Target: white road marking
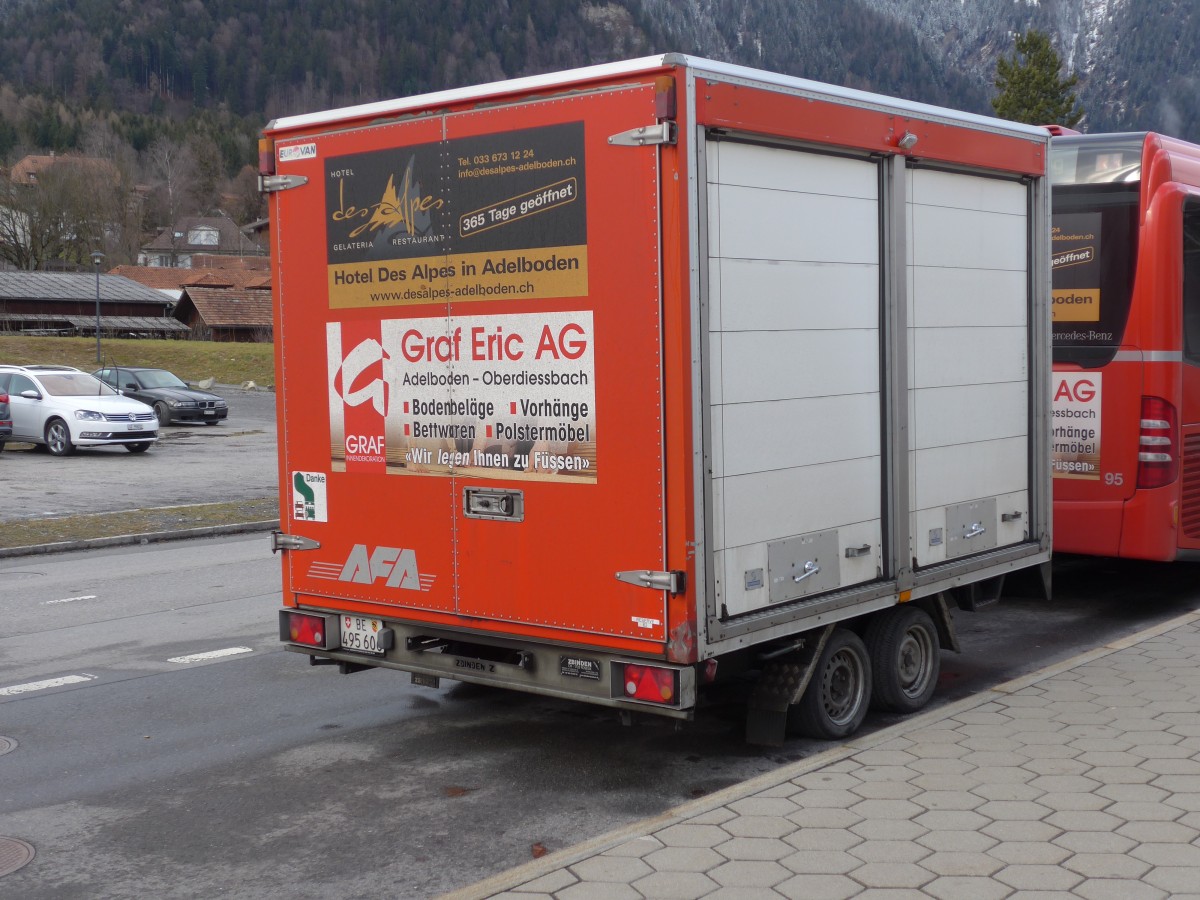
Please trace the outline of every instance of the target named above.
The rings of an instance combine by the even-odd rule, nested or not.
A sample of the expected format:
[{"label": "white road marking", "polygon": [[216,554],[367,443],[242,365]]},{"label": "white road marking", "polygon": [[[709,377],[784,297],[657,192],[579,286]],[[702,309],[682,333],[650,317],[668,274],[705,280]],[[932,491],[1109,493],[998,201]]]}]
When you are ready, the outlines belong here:
[{"label": "white road marking", "polygon": [[81,674],[12,686],[0,689],[0,696],[10,696],[35,691],[94,680],[97,676]]},{"label": "white road marking", "polygon": [[55,600],[43,601],[41,605],[47,605],[73,602],[81,600],[86,600],[97,599],[97,595],[81,595],[81,596],[65,598]]},{"label": "white road marking", "polygon": [[219,650],[182,656],[168,659],[168,662],[183,664],[202,661],[245,653],[253,652],[252,648],[244,647],[233,647]]}]

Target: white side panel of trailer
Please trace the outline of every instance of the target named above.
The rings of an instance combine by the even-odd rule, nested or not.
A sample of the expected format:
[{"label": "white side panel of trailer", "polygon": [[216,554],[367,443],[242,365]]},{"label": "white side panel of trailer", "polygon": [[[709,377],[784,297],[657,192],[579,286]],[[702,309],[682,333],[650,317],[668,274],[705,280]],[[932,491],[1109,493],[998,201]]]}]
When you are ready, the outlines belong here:
[{"label": "white side panel of trailer", "polygon": [[878,577],[882,539],[879,169],[875,162],[731,142],[708,142],[708,217],[707,396],[711,466],[711,532],[718,601],[731,616],[813,593],[859,584]]},{"label": "white side panel of trailer", "polygon": [[913,556],[919,568],[1024,540],[1030,515],[1028,448],[1030,420],[1028,323],[1029,207],[1027,187],[1017,182],[948,172],[912,170],[908,173],[909,372],[910,464]]}]

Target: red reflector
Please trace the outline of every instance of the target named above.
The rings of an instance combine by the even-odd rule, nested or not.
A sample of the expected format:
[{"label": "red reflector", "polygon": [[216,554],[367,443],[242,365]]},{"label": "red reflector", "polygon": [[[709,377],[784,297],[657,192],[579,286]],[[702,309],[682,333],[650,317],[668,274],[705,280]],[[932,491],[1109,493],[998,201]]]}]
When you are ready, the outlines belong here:
[{"label": "red reflector", "polygon": [[292,612],[289,616],[289,625],[290,641],[297,643],[322,648],[326,647],[326,622],[324,617]]},{"label": "red reflector", "polygon": [[623,692],[625,697],[661,704],[673,704],[677,694],[677,674],[675,670],[650,666],[632,665],[627,664],[623,668]]},{"label": "red reflector", "polygon": [[1162,398],[1145,395],[1142,399],[1138,446],[1138,467],[1137,488],[1155,488],[1167,485],[1175,481],[1178,475],[1178,417],[1175,407]]}]

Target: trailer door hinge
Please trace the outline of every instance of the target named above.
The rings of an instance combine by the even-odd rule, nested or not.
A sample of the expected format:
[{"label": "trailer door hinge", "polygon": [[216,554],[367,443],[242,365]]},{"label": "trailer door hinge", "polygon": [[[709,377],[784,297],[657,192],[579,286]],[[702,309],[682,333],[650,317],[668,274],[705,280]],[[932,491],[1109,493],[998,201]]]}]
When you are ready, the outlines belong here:
[{"label": "trailer door hinge", "polygon": [[652,125],[639,127],[613,135],[608,138],[608,144],[622,146],[640,146],[670,144],[676,144],[676,128],[674,122],[669,120]]},{"label": "trailer door hinge", "polygon": [[271,535],[271,548],[273,553],[282,550],[313,550],[321,548],[319,542],[302,536],[286,534],[280,531],[273,531]]},{"label": "trailer door hinge", "polygon": [[686,589],[686,573],[679,571],[665,571],[631,570],[616,572],[616,578],[625,583],[657,590],[664,590],[674,595],[682,594]]},{"label": "trailer door hinge", "polygon": [[260,175],[258,180],[259,192],[264,193],[276,192],[302,186],[308,182],[307,176],[293,175]]}]

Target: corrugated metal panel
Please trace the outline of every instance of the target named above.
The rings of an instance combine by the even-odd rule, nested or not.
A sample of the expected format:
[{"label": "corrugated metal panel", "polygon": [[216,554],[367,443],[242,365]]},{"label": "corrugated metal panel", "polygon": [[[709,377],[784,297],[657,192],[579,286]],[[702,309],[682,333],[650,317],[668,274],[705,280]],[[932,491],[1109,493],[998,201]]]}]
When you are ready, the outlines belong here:
[{"label": "corrugated metal panel", "polygon": [[[882,536],[880,317],[879,168],[875,162],[735,143],[713,142],[707,146],[709,223],[711,384],[713,541],[721,602],[729,614],[740,614],[810,592],[863,583],[877,577]],[[771,569],[803,566],[807,560],[794,555],[820,550],[819,576],[800,583]],[[869,548],[861,555],[846,556],[845,548]]]},{"label": "corrugated metal panel", "polygon": [[[150,330],[166,332],[186,332],[190,330],[186,324],[172,318],[162,317],[100,316],[101,330],[112,330],[145,331]],[[84,330],[95,327],[95,318],[68,316],[68,320],[74,326]]]},{"label": "corrugated metal panel", "polygon": [[[95,301],[97,294],[97,276],[91,273],[10,272],[0,272],[0,299],[11,300],[67,300],[71,301],[88,300]],[[142,303],[162,307],[166,301],[162,292],[144,286],[126,278],[110,275],[99,275],[99,292],[101,302],[122,302]]]},{"label": "corrugated metal panel", "polygon": [[[0,318],[0,326],[20,326],[14,329],[19,331],[42,330],[68,330],[86,332],[95,331],[96,317],[46,314],[2,314]],[[184,333],[190,331],[186,324],[170,317],[134,316],[102,316],[100,318],[101,331],[105,332],[122,331],[133,331],[167,333]]]}]

